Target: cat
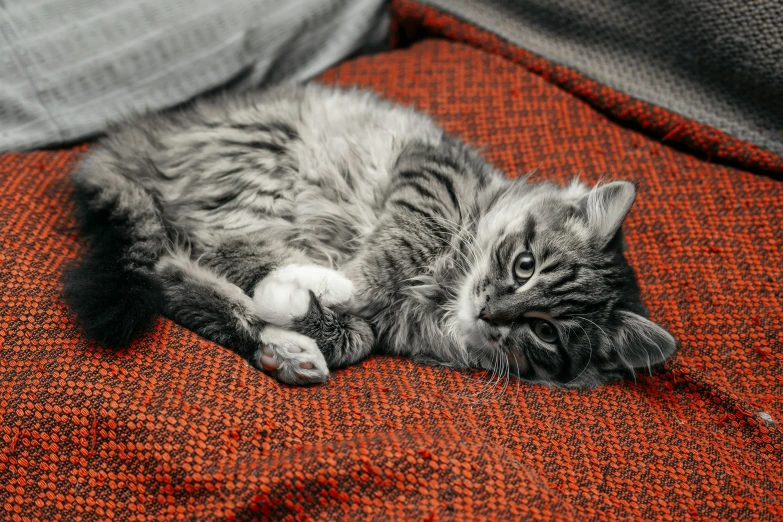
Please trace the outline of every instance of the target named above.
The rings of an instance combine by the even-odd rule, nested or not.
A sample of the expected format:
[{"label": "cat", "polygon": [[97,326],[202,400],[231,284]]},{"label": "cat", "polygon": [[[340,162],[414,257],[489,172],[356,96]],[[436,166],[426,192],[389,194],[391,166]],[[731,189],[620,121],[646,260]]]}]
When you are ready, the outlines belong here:
[{"label": "cat", "polygon": [[577,180],[565,186],[509,178],[421,113],[386,102],[370,92],[332,88],[314,83],[218,97],[164,114],[141,116],[112,130],[72,175],[80,231],[90,245],[84,258],[64,275],[64,296],[89,337],[107,346],[126,346],[160,314],[235,352],[284,383],[306,384],[326,381],[330,370],[357,363],[373,352],[406,356],[425,363],[460,368],[481,368],[534,382],[573,388],[593,387],[663,362],[675,351],[676,341],[666,330],[648,319],[635,276],[624,255],[621,225],[637,194],[633,182],[615,181],[588,188]]}]

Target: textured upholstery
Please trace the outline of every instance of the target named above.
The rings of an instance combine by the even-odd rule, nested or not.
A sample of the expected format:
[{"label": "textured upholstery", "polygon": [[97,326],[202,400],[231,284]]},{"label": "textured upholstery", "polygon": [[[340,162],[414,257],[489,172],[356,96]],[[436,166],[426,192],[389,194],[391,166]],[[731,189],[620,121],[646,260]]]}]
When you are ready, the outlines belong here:
[{"label": "textured upholstery", "polygon": [[[336,372],[326,385],[307,388],[282,387],[229,352],[165,320],[127,350],[112,354],[83,339],[58,296],[60,268],[79,253],[66,177],[87,148],[0,155],[0,518],[19,520],[153,520],[176,519],[363,520],[652,520],[781,519],[783,515],[783,370],[783,265],[783,185],[770,177],[700,159],[654,139],[658,126],[644,134],[617,124],[584,101],[530,70],[485,34],[408,1],[394,4],[401,24],[424,35],[449,28],[449,36],[472,44],[426,39],[401,50],[349,62],[325,73],[325,83],[366,86],[433,115],[444,127],[482,149],[490,160],[513,175],[537,169],[533,179],[566,180],[577,173],[591,183],[602,177],[634,179],[641,191],[626,224],[629,253],[652,314],[682,342],[679,353],[657,373],[590,391],[565,391],[517,382],[495,382],[479,373],[425,367],[400,358],[374,357],[358,366]],[[711,130],[685,122],[692,144],[709,134],[718,150],[735,150],[739,156],[721,159],[768,172],[781,158],[761,155]],[[600,100],[600,93],[574,76],[571,91]],[[634,113],[655,119],[641,104]]]}]

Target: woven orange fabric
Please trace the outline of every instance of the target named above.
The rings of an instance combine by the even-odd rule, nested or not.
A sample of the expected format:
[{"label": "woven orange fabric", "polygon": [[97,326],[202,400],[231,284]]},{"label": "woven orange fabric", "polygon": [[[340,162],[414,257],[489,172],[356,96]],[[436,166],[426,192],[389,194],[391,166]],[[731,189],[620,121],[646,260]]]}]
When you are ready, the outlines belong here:
[{"label": "woven orange fabric", "polygon": [[237,356],[165,320],[127,351],[108,353],[82,338],[58,296],[60,268],[79,253],[66,176],[77,164],[84,149],[0,156],[0,518],[15,520],[157,520],[174,519],[363,520],[648,520],[783,519],[783,370],[783,300],[783,184],[769,178],[700,160],[614,123],[578,99],[506,58],[456,43],[428,39],[405,50],[355,60],[326,73],[324,82],[369,87],[433,115],[443,126],[477,146],[497,165],[515,175],[537,169],[534,179],[565,180],[576,174],[591,182],[605,176],[637,180],[642,190],[626,224],[630,254],[652,314],[683,343],[679,354],[659,373],[589,391],[565,391],[517,382],[493,383],[480,374],[425,367],[400,358],[378,357],[336,373],[325,386],[289,389],[245,365]]}]

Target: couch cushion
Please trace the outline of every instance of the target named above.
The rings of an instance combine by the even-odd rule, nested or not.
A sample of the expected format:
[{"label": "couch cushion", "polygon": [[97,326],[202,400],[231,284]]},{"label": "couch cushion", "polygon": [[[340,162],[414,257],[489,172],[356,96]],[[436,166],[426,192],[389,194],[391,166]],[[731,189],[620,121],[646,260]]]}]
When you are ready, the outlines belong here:
[{"label": "couch cushion", "polygon": [[770,519],[782,517],[783,336],[783,266],[783,185],[767,177],[704,161],[613,122],[584,102],[506,58],[457,43],[428,39],[407,49],[348,62],[323,76],[325,83],[366,87],[433,115],[444,127],[484,150],[485,156],[512,175],[536,170],[533,180],[625,178],[639,182],[640,193],[626,225],[629,255],[654,318],[670,329],[682,344],[679,354],[658,373],[588,391],[567,391],[415,364],[402,358],[378,357],[336,373],[325,386],[289,388],[252,369],[234,355],[164,319],[127,351],[105,352],[82,337],[58,296],[60,269],[79,253],[66,176],[77,164],[85,148],[0,156],[0,486],[0,510],[19,519],[155,520],[180,517],[211,518],[440,520],[444,519]]}]

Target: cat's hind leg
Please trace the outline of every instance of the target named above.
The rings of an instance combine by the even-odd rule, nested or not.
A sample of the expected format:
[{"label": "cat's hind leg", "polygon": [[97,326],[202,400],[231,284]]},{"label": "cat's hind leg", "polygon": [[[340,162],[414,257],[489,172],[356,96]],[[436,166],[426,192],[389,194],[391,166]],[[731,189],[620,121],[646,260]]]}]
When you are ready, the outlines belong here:
[{"label": "cat's hind leg", "polygon": [[223,277],[201,266],[184,254],[164,256],[156,266],[156,271],[164,287],[166,316],[185,327],[214,342],[231,348],[254,365],[271,373],[277,379],[288,384],[304,384],[322,382],[328,378],[328,365],[315,340],[297,332],[271,325],[256,313],[256,307],[251,298],[241,289]]}]

